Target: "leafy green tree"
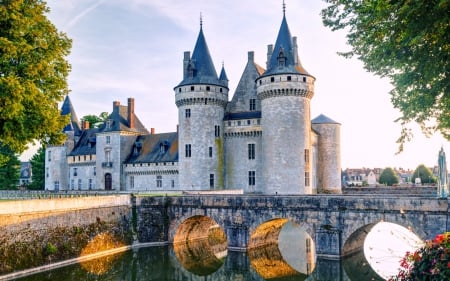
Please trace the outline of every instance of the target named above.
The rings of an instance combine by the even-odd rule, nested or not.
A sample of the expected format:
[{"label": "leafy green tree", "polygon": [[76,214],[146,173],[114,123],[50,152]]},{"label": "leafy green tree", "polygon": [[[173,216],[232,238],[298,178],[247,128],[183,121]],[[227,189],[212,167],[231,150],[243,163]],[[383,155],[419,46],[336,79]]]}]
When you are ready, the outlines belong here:
[{"label": "leafy green tree", "polygon": [[3,163],[0,167],[0,189],[6,190],[9,189],[17,189],[17,185],[19,184],[20,171],[21,163],[18,158],[16,153],[9,148],[10,147],[0,145],[0,155],[2,155],[8,160]]},{"label": "leafy green tree", "polygon": [[450,26],[450,1],[437,0],[417,1],[399,1],[383,0],[365,1],[343,0],[325,0],[329,5],[321,11],[324,25],[334,30],[347,30],[347,42],[352,47],[351,51],[339,53],[346,57],[356,56],[363,62],[366,69],[380,76],[389,78],[394,87],[391,91],[391,102],[403,115],[396,120],[403,126],[398,141],[399,145],[399,151],[403,151],[403,144],[413,137],[409,124],[415,122],[420,125],[424,134],[429,135],[435,132],[440,132],[445,138],[450,140],[450,85],[449,80]]},{"label": "leafy green tree", "polygon": [[[61,116],[58,105],[68,93],[67,77],[71,67],[65,58],[69,54],[71,47],[71,40],[63,33],[58,32],[55,26],[47,19],[46,14],[50,11],[43,0],[1,0],[0,5],[0,142],[16,153],[20,153],[24,151],[29,143],[36,141],[43,143],[61,143],[65,137],[62,132],[63,128],[68,122],[68,118]],[[2,156],[2,162],[7,160]]]},{"label": "leafy green tree", "polygon": [[97,128],[101,126],[102,124],[108,120],[109,114],[106,112],[102,112],[99,116],[95,115],[87,115],[82,117],[81,120],[84,121],[88,121],[91,127],[93,128]]},{"label": "leafy green tree", "polygon": [[33,156],[30,160],[31,165],[32,169],[32,181],[29,185],[28,187],[29,189],[38,190],[44,190],[45,188],[45,147],[41,146],[38,150]]},{"label": "leafy green tree", "polygon": [[387,186],[391,186],[399,183],[399,178],[397,174],[392,168],[389,167],[384,169],[383,170],[380,175],[379,182],[382,184],[386,184]]},{"label": "leafy green tree", "polygon": [[434,183],[436,182],[436,178],[433,176],[432,172],[429,168],[422,164],[421,163],[416,169],[413,174],[413,183],[416,178],[420,178],[421,179],[421,183],[424,184]]}]

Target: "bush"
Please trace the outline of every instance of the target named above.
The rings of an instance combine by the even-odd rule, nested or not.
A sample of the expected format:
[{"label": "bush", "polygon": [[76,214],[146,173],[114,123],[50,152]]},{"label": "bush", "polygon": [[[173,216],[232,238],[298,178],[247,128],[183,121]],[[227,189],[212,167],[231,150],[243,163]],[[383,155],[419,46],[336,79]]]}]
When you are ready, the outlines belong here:
[{"label": "bush", "polygon": [[407,252],[405,256],[401,261],[401,271],[395,276],[390,278],[389,281],[417,281],[450,280],[450,232],[445,232],[447,233],[437,235],[433,241],[426,241],[426,245],[412,253]]}]

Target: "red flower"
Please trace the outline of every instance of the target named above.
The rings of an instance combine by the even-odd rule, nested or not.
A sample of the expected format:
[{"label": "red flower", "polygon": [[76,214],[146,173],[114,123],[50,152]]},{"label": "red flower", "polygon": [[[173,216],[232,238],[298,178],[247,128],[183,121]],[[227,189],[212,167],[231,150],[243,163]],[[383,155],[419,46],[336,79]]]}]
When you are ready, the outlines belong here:
[{"label": "red flower", "polygon": [[450,262],[448,262],[447,267],[448,268],[450,268]]}]

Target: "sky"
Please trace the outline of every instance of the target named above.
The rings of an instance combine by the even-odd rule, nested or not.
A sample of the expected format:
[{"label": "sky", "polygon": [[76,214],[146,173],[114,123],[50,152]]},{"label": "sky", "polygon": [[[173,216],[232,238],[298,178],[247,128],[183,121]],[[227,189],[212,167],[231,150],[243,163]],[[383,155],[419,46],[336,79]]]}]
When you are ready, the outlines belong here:
[{"label": "sky", "polygon": [[[274,44],[283,17],[282,0],[187,0],[46,0],[50,9],[49,18],[61,32],[65,32],[73,41],[72,51],[68,59],[73,68],[68,80],[70,91],[70,97],[78,118],[90,114],[98,115],[102,112],[111,112],[113,100],[126,105],[128,96],[135,98],[135,113],[148,129],[155,128],[156,133],[175,131],[178,117],[173,88],[182,80],[183,51],[193,51],[200,27],[200,16],[202,20],[204,33],[217,73],[224,64],[228,76],[231,99],[247,61],[247,51],[255,51],[255,62],[265,68],[267,44]],[[441,147],[450,154],[450,143],[438,135],[426,139],[418,130],[412,142],[406,144],[404,151],[397,155],[398,145],[396,141],[400,133],[400,125],[394,122],[401,114],[391,105],[389,92],[392,87],[388,81],[365,71],[361,62],[356,59],[346,59],[337,55],[337,51],[349,51],[344,32],[333,32],[322,25],[320,11],[326,4],[322,1],[286,0],[286,17],[292,35],[298,37],[300,59],[306,70],[316,78],[315,93],[311,103],[312,118],[324,114],[341,124],[341,156],[342,168],[383,168],[387,167],[415,169],[420,163],[431,167],[437,164],[438,152]]]}]

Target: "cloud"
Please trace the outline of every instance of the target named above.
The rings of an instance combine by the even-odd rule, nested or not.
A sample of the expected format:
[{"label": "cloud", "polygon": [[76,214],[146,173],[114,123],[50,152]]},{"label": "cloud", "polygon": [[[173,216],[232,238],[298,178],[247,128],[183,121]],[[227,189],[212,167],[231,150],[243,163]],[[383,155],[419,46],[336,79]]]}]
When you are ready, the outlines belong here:
[{"label": "cloud", "polygon": [[74,26],[84,17],[88,14],[90,13],[107,0],[98,0],[97,2],[91,5],[83,10],[74,17],[69,21],[65,28],[68,29],[72,28]]}]

